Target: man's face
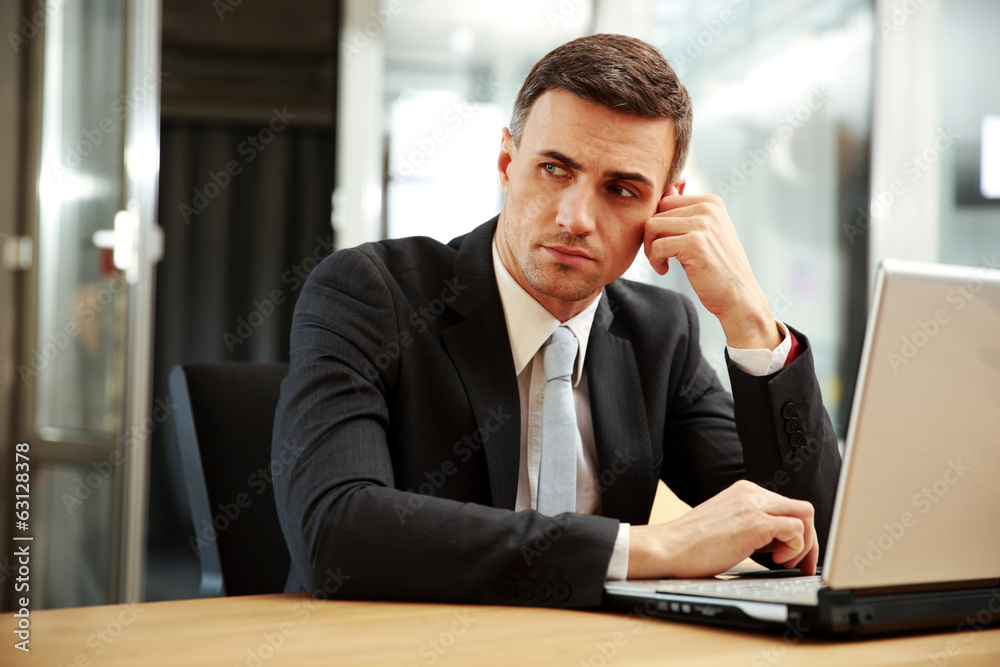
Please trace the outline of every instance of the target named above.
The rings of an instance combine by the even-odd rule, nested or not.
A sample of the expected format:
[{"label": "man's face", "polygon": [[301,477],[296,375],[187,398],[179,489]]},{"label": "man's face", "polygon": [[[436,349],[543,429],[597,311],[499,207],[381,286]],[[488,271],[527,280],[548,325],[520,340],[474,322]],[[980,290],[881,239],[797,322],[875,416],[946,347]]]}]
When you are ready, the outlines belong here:
[{"label": "man's face", "polygon": [[556,316],[570,316],[584,309],[604,286],[621,276],[629,267],[643,241],[645,222],[654,215],[660,198],[666,193],[674,145],[671,119],[645,119],[615,112],[588,102],[567,91],[556,89],[542,93],[530,111],[517,148],[506,128],[498,165],[502,188],[507,197],[499,221],[499,252],[504,264],[518,283]]}]

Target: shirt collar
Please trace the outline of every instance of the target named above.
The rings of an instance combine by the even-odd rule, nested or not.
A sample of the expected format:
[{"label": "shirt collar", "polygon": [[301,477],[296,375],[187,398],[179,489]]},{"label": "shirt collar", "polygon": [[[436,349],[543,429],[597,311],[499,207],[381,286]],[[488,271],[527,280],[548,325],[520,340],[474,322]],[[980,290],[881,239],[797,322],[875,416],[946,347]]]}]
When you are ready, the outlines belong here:
[{"label": "shirt collar", "polygon": [[577,385],[581,378],[591,328],[600,300],[599,296],[583,311],[564,323],[560,322],[518,284],[501,261],[497,247],[497,231],[492,244],[493,264],[505,317],[516,373],[520,374],[545,342],[560,324],[567,326],[576,336],[579,342],[579,351],[574,367],[573,386]]}]

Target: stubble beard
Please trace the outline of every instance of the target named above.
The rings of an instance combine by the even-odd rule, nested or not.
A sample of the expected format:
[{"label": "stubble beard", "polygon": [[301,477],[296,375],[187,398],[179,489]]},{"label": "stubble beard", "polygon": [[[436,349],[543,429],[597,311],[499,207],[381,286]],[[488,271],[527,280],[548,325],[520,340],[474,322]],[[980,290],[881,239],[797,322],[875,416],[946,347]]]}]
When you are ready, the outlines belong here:
[{"label": "stubble beard", "polygon": [[[502,212],[505,219],[502,237],[510,255],[517,264],[527,283],[536,291],[548,297],[567,302],[577,302],[588,298],[603,287],[599,274],[584,274],[580,268],[559,263],[544,256],[545,251],[541,243],[534,240],[528,246],[524,256],[520,256],[514,249],[520,247],[515,242],[514,234],[511,230],[512,226],[507,218],[511,213],[512,206],[508,206],[510,198],[503,203]],[[559,239],[560,244],[580,247],[580,243]]]},{"label": "stubble beard", "polygon": [[531,287],[540,293],[559,300],[569,302],[578,302],[591,296],[602,287],[599,277],[595,275],[573,275],[579,273],[579,268],[557,263],[548,268],[542,266],[542,260],[531,254],[521,266],[521,270],[526,280]]}]

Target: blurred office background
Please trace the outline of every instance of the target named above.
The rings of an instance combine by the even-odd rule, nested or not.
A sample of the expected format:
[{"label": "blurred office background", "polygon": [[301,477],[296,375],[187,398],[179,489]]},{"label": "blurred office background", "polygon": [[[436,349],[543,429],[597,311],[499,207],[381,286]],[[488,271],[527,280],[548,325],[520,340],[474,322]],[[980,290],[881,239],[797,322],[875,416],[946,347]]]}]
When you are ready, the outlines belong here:
[{"label": "blurred office background", "polygon": [[[687,168],[688,192],[722,195],[776,315],[809,335],[828,409],[842,438],[846,429],[874,267],[887,256],[983,266],[995,264],[1000,247],[1000,41],[1000,5],[989,0],[702,0],[511,0],[473,3],[456,0],[232,1],[62,0],[0,3],[0,187],[0,457],[0,543],[19,531],[14,520],[14,443],[31,444],[32,602],[38,608],[195,596],[199,582],[191,519],[173,437],[167,374],[176,363],[201,360],[287,360],[289,323],[302,278],[331,250],[381,238],[420,234],[446,241],[497,214],[502,201],[495,169],[501,131],[523,76],[538,57],[567,40],[593,32],[621,32],[647,39],[662,50],[694,97],[694,138]],[[724,337],[715,319],[702,312],[702,348],[713,365],[722,370]],[[680,270],[656,277],[641,256],[626,276],[692,294]],[[4,610],[9,608],[15,568],[6,550],[0,563]]]}]

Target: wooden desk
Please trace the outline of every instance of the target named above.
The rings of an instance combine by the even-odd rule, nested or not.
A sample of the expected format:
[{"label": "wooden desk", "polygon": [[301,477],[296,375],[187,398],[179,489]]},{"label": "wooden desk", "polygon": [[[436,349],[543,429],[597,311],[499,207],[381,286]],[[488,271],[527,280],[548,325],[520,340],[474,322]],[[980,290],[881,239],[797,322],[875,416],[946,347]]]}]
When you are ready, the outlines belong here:
[{"label": "wooden desk", "polygon": [[13,614],[0,615],[0,665],[91,666],[240,667],[306,667],[310,665],[475,666],[486,665],[600,667],[607,665],[748,665],[752,667],[846,665],[1000,665],[1000,630],[926,635],[855,642],[827,642],[807,637],[801,639],[740,633],[678,623],[633,619],[616,613],[451,605],[315,601],[305,596],[288,594],[38,611],[31,614],[31,653],[14,650]]}]

